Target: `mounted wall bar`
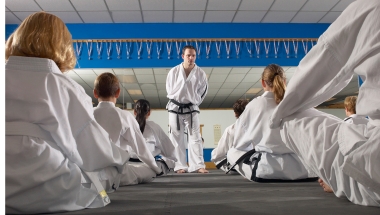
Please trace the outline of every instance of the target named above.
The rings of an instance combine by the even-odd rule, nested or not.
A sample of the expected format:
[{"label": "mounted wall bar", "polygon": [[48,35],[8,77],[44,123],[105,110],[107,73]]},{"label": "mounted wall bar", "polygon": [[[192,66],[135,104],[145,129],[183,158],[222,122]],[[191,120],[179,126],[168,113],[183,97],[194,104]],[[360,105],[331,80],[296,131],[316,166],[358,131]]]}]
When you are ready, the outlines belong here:
[{"label": "mounted wall bar", "polygon": [[91,67],[98,68],[97,62],[103,62],[104,65],[112,64],[112,67],[119,67],[116,65],[121,65],[121,67],[127,67],[132,63],[147,62],[144,60],[154,60],[163,61],[162,64],[172,66],[174,61],[182,61],[182,50],[185,45],[192,45],[196,50],[197,58],[197,62],[202,62],[203,65],[210,61],[218,61],[225,66],[230,66],[238,61],[240,65],[247,65],[253,61],[290,61],[298,60],[307,54],[308,52],[317,42],[317,38],[226,38],[204,39],[196,39],[192,38],[186,39],[183,38],[179,39],[98,39],[74,40],[74,47],[78,60],[78,67],[80,67],[82,62],[85,62],[86,68]]},{"label": "mounted wall bar", "polygon": [[[329,24],[300,24],[286,23],[282,24],[268,23],[116,23],[112,24],[66,24],[74,39],[74,48],[79,55],[77,68],[145,68],[172,67],[182,62],[181,51],[186,42],[197,48],[197,58],[196,63],[201,66],[235,66],[265,66],[271,63],[276,63],[283,66],[296,66],[303,57],[315,44],[320,35],[328,28]],[[6,38],[10,35],[17,26],[13,25],[6,25]],[[129,50],[129,58],[126,57]]]}]

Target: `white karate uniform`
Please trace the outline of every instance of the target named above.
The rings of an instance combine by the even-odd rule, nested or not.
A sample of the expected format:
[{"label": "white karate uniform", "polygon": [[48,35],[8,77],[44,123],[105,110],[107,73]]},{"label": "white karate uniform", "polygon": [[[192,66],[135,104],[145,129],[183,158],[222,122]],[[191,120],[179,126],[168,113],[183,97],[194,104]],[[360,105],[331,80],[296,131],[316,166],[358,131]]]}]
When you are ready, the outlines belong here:
[{"label": "white karate uniform", "polygon": [[[271,128],[279,127],[282,120],[282,134],[284,142],[297,154],[301,157],[305,165],[313,169],[332,189],[336,196],[345,196],[355,204],[376,206],[380,206],[380,170],[378,166],[380,159],[380,92],[379,70],[380,66],[380,0],[358,0],[349,5],[337,20],[323,33],[318,42],[302,60],[289,84],[284,98],[273,113],[271,120]],[[357,114],[369,117],[369,122],[365,125],[347,124],[328,115],[309,108],[316,106],[334,95],[347,85],[354,74],[360,75],[364,81],[360,88],[356,106]]]},{"label": "white karate uniform", "polygon": [[[233,141],[234,137],[235,129],[234,130],[235,124],[235,123],[226,128],[223,133],[218,143],[217,147],[215,147],[211,153],[211,161],[218,165],[219,163],[227,158],[227,156],[226,156],[229,149],[232,148]],[[223,165],[221,168],[222,170],[227,171],[226,166],[227,165]]]},{"label": "white karate uniform", "polygon": [[[94,119],[91,99],[80,85],[61,72],[55,63],[49,59],[26,57],[17,57],[11,56],[5,66],[6,78],[6,213],[49,213],[63,211],[72,211],[87,208],[101,207],[107,205],[99,201],[98,195],[107,197],[103,186],[120,186],[114,177],[108,179],[105,173],[115,176],[123,172],[125,162],[129,159],[128,154],[111,143],[105,130]],[[105,189],[113,189],[109,187]]]},{"label": "white karate uniform", "polygon": [[117,108],[113,102],[106,102],[104,101],[99,103],[97,107],[94,110],[94,115],[96,120],[109,134],[111,139],[117,146],[126,151],[128,151],[129,147],[136,153],[138,157],[143,163],[136,163],[128,162],[127,174],[123,174],[120,185],[132,185],[134,184],[151,182],[155,178],[157,174],[161,173],[161,168],[158,167],[154,158],[150,152],[137,122],[132,114],[119,108]]},{"label": "white karate uniform", "polygon": [[277,105],[275,102],[273,92],[265,91],[262,96],[256,98],[249,102],[244,111],[237,120],[235,124],[235,132],[233,146],[228,152],[227,155],[228,162],[232,165],[246,152],[254,148],[256,152],[253,157],[260,159],[249,164],[242,162],[238,163],[235,168],[241,175],[249,180],[256,180],[253,178],[285,180],[296,180],[308,178],[308,171],[301,162],[297,155],[287,148],[281,139],[280,133],[280,129],[269,129],[269,118]]},{"label": "white karate uniform", "polygon": [[[178,159],[175,157],[175,148],[178,146],[175,144],[173,144],[169,137],[167,135],[159,125],[152,121],[146,121],[145,130],[144,128],[143,136],[150,151],[154,157],[160,155],[163,160],[164,160],[166,164],[169,169],[163,169],[168,172],[170,168],[171,169],[174,169],[176,160]],[[165,167],[164,165],[162,168]]]},{"label": "white karate uniform", "polygon": [[347,117],[343,120],[345,123],[354,124],[366,124],[368,123],[368,119],[363,116],[357,115],[358,114],[353,114],[348,117]]},{"label": "white karate uniform", "polygon": [[[178,144],[176,151],[176,157],[178,158],[174,170],[184,169],[189,172],[193,172],[205,167],[203,155],[203,146],[200,131],[200,125],[197,112],[190,114],[179,114],[173,113],[170,111],[181,112],[181,109],[175,104],[169,101],[166,107],[170,113],[169,114],[170,138],[174,144]],[[189,108],[183,108],[183,112],[195,111],[199,111],[199,106],[207,94],[207,77],[204,71],[196,65],[194,67],[187,78],[182,63],[169,71],[166,82],[167,97],[176,101],[182,104],[192,103],[193,105]],[[186,156],[186,144],[184,141],[184,128],[187,127],[189,132],[188,155],[189,167],[187,167]],[[177,118],[178,116],[179,124],[177,122]],[[179,130],[177,130],[177,126],[179,126]]]}]

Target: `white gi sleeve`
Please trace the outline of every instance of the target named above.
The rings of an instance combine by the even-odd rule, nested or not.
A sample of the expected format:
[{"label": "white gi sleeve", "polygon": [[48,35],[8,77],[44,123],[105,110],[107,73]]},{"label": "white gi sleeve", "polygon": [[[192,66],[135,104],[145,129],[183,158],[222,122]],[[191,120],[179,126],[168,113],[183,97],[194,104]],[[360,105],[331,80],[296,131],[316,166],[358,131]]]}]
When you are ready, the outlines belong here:
[{"label": "white gi sleeve", "polygon": [[322,103],[343,89],[348,84],[351,79],[353,74],[352,63],[346,64],[350,58],[352,52],[355,48],[356,40],[361,27],[363,20],[359,19],[352,19],[352,16],[355,16],[355,4],[362,4],[365,2],[355,2],[350,5],[326,31],[319,39],[318,43],[309,52],[300,63],[287,88],[283,101],[277,107],[271,117],[271,128],[275,128],[279,127],[282,119],[298,111],[302,111],[316,106]]},{"label": "white gi sleeve", "polygon": [[197,92],[200,97],[200,102],[197,104],[195,105],[199,106],[203,101],[207,94],[208,90],[208,84],[207,77],[203,71],[204,70],[200,70],[202,71],[204,76],[203,75],[203,80],[200,82],[202,83],[199,88]]},{"label": "white gi sleeve", "polygon": [[77,144],[77,148],[80,155],[83,161],[83,165],[77,165],[82,169],[89,172],[97,170],[102,169],[109,166],[116,166],[119,172],[122,173],[124,164],[128,161],[129,157],[128,153],[121,149],[111,142],[112,141],[108,138],[108,134],[95,120],[91,120],[88,124],[75,138]]},{"label": "white gi sleeve", "polygon": [[[82,160],[81,162],[74,162],[82,169],[86,171],[95,171],[110,166],[116,166],[120,172],[122,172],[124,164],[128,161],[129,157],[128,153],[124,151],[112,143],[107,132],[94,120],[92,103],[90,97],[84,92],[83,88],[79,86],[75,82],[74,86],[78,89],[73,91],[72,88],[63,89],[67,86],[62,85],[60,90],[66,93],[68,98],[62,101],[70,101],[69,109],[66,110],[68,123],[63,119],[57,123],[66,123],[71,126],[71,131],[76,143],[77,150]],[[62,148],[66,146],[59,141],[58,140],[56,144]],[[81,124],[84,120],[88,120],[85,124]],[[48,92],[53,94],[53,89]],[[65,96],[63,94],[61,98],[62,100]],[[71,154],[67,157],[72,158]],[[68,151],[64,150],[62,151],[66,152]]]},{"label": "white gi sleeve", "polygon": [[249,102],[244,111],[239,117],[235,123],[235,132],[233,144],[234,148],[245,151],[253,149],[258,143],[254,143],[254,138],[260,138],[263,132],[259,125],[262,118],[262,112],[265,111],[265,108],[260,108],[261,106],[259,100],[255,99]]},{"label": "white gi sleeve", "polygon": [[174,68],[172,68],[169,72],[166,79],[166,91],[168,95],[171,94],[172,88],[173,77],[171,76],[173,76],[173,72]]}]

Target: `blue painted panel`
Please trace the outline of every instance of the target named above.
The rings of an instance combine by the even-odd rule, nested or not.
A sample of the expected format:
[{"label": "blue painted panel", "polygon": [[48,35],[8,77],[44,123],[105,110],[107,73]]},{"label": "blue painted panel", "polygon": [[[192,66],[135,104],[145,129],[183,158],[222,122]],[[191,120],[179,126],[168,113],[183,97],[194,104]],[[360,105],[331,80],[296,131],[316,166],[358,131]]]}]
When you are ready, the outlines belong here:
[{"label": "blue painted panel", "polygon": [[363,83],[363,81],[361,77],[359,75],[358,78],[358,83],[359,89]]},{"label": "blue painted panel", "polygon": [[[147,23],[141,24],[135,23],[133,24],[67,24],[68,28],[72,34],[73,39],[158,39],[162,38],[167,39],[232,38],[317,38],[328,28],[329,24],[275,24],[247,23],[156,23]],[[283,41],[279,45],[277,58],[275,58],[275,51],[273,42],[271,42],[268,51],[268,59],[266,56],[264,42],[260,42],[261,49],[258,57],[253,42],[251,45],[252,58],[247,49],[247,44],[241,42],[239,56],[237,59],[235,43],[231,41],[230,50],[230,58],[227,58],[226,49],[226,45],[223,40],[220,47],[221,56],[218,58],[216,46],[216,42],[212,42],[208,60],[206,57],[205,41],[201,43],[200,55],[195,63],[202,67],[227,66],[265,66],[271,63],[276,63],[283,66],[296,66],[305,54],[302,43],[298,41],[298,53],[296,58],[292,42],[290,45],[289,58],[287,58],[286,50]],[[88,49],[86,43],[82,43],[82,48],[76,68],[133,68],[172,67],[182,62],[182,58],[178,59],[175,42],[172,45],[170,59],[168,59],[166,44],[163,43],[160,54],[160,59],[157,59],[157,43],[154,43],[151,50],[151,59],[148,58],[146,42],[142,43],[141,59],[138,59],[138,45],[135,43],[131,44],[131,59],[126,59],[126,43],[123,42],[121,48],[121,59],[117,59],[116,43],[112,43],[110,53],[111,59],[108,60],[106,44],[104,42],[101,54],[101,59],[96,58],[98,54],[95,43],[92,44],[91,60],[88,59]],[[6,38],[16,29],[17,25],[6,25]],[[313,46],[309,40],[308,44],[308,51]],[[182,48],[185,43],[180,44]]]},{"label": "blue painted panel", "polygon": [[[66,24],[74,39],[120,39],[137,38],[141,39],[154,38],[200,38],[317,38],[328,28],[329,24],[303,24],[288,23],[284,24],[270,23],[142,23],[134,23],[128,24],[120,23],[116,24],[104,23],[100,24]],[[16,29],[17,25],[6,25],[6,39]]]},{"label": "blue painted panel", "polygon": [[[204,148],[203,150],[204,162],[211,162],[211,153],[213,149],[214,148]],[[188,155],[188,151],[186,148],[186,155]],[[188,161],[188,156],[187,159]]]}]

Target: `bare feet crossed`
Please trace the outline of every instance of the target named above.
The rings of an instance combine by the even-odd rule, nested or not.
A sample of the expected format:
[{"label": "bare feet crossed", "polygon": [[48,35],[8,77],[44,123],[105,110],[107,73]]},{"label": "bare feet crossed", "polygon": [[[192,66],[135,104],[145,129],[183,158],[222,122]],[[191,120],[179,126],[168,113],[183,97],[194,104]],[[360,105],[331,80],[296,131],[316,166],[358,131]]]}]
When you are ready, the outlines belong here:
[{"label": "bare feet crossed", "polygon": [[187,171],[183,169],[180,169],[175,172],[177,173],[187,173]]},{"label": "bare feet crossed", "polygon": [[333,193],[333,190],[325,183],[324,182],[320,177],[318,180],[318,181],[320,185],[324,190],[325,192],[329,193]]}]

